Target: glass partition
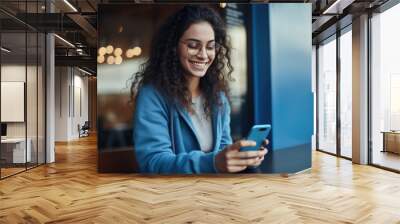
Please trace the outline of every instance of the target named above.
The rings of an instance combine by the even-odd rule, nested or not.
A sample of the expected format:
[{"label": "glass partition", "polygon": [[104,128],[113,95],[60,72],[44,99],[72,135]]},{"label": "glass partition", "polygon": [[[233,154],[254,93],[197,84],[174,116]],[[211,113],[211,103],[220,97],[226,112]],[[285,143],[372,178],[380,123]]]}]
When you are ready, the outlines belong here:
[{"label": "glass partition", "polygon": [[398,52],[400,52],[400,33],[398,27],[398,22],[400,19],[400,6],[399,4],[381,13],[374,15],[371,20],[372,47],[371,52],[372,63],[371,84],[371,128],[372,152],[371,159],[372,164],[400,171],[400,91],[400,64],[398,61]]},{"label": "glass partition", "polygon": [[37,46],[38,36],[36,32],[27,32],[27,50],[28,54],[27,59],[27,89],[26,100],[27,122],[27,150],[30,151],[29,158],[27,162],[27,167],[29,168],[37,165],[37,150],[38,146],[37,142],[38,110],[37,106],[38,104],[37,100],[38,96],[37,94],[38,90],[37,85],[38,73],[38,69],[37,65],[38,57]]},{"label": "glass partition", "polygon": [[46,97],[45,95],[46,91],[45,76],[46,55],[45,48],[46,43],[45,34],[41,33],[38,33],[38,53],[37,76],[37,103],[38,101],[37,110],[37,131],[38,129],[37,138],[37,162],[39,165],[45,163],[46,154],[45,147],[45,101]]},{"label": "glass partition", "polygon": [[[26,58],[27,60],[26,36],[26,32],[16,32],[4,33],[1,34],[1,82],[1,121],[3,129],[1,144],[1,175],[4,177],[20,172],[26,169],[26,161],[30,162],[31,152],[29,148],[30,141],[27,145],[26,136],[27,131],[26,118],[26,92],[27,88],[26,81],[27,73]],[[28,151],[26,150],[28,145]]]},{"label": "glass partition", "polygon": [[336,69],[336,36],[333,36],[324,43],[320,44],[318,48],[318,118],[318,149],[327,152],[336,154],[336,92],[336,76],[337,78]]},{"label": "glass partition", "polygon": [[340,130],[340,151],[341,155],[348,158],[352,158],[352,38],[351,25],[348,28],[344,30],[342,35],[340,37],[340,123],[341,121]]},{"label": "glass partition", "polygon": [[2,137],[0,147],[0,178],[4,178],[41,164],[45,163],[45,60],[46,56],[45,49],[45,35],[38,30],[16,18],[17,17],[21,18],[28,14],[24,12],[33,13],[42,13],[43,9],[39,6],[43,5],[44,1],[20,1],[16,4],[11,2],[4,2],[0,3],[0,7],[10,7],[16,10],[16,17],[0,12],[0,38],[1,54],[0,61],[1,73],[0,77],[1,85],[1,104],[0,108],[1,112],[1,135]]}]

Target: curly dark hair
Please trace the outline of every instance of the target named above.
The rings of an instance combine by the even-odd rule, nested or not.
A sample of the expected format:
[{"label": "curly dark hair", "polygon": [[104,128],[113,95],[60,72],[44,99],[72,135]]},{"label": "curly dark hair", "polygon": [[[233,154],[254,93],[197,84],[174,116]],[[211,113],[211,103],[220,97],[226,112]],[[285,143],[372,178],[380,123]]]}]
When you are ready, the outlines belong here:
[{"label": "curly dark hair", "polygon": [[186,6],[168,18],[166,22],[161,26],[158,32],[153,37],[149,60],[141,65],[139,71],[134,76],[131,88],[131,99],[134,103],[137,93],[142,85],[150,84],[174,102],[181,103],[188,111],[192,111],[191,106],[191,95],[188,86],[188,82],[179,59],[177,47],[180,39],[184,33],[192,24],[202,22],[207,22],[212,26],[215,36],[215,41],[218,47],[215,59],[208,69],[204,77],[200,79],[200,87],[205,99],[204,110],[207,116],[211,116],[212,107],[216,105],[221,107],[221,92],[224,92],[229,101],[229,92],[228,81],[232,80],[231,75],[233,68],[231,64],[230,53],[230,45],[227,37],[225,24],[217,12],[208,7],[195,5]]}]

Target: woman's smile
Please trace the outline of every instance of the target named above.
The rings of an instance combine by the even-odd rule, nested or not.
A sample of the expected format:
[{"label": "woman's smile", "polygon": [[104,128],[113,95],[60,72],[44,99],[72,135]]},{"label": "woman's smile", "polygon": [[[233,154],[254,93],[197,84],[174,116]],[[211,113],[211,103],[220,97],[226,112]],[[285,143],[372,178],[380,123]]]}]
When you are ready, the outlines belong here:
[{"label": "woman's smile", "polygon": [[193,69],[196,69],[202,71],[207,68],[210,62],[211,61],[202,61],[188,60],[192,66]]}]

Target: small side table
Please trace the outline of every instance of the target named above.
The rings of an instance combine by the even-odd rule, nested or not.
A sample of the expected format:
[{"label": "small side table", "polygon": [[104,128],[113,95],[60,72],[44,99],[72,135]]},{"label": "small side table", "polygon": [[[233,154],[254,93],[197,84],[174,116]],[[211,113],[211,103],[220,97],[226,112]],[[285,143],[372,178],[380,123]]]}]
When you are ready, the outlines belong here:
[{"label": "small side table", "polygon": [[398,154],[400,154],[400,131],[384,131],[380,133],[383,133],[383,148],[382,152],[390,152]]}]

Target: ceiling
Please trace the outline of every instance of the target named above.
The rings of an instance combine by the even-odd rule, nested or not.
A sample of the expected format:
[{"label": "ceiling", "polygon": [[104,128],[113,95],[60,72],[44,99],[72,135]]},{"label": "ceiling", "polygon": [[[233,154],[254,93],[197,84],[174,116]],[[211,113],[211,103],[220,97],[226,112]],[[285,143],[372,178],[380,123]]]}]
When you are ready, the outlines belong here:
[{"label": "ceiling", "polygon": [[372,12],[390,0],[310,0],[313,9],[312,26],[313,44],[318,44],[323,40],[336,33],[336,31],[344,28],[352,23],[352,18],[358,16],[363,13]]},{"label": "ceiling", "polygon": [[[46,0],[25,1],[11,0],[0,0],[0,17],[2,32],[16,33],[27,28],[38,31],[45,32],[53,32],[74,45],[74,47],[66,43],[59,38],[56,38],[56,58],[56,62],[60,65],[66,64],[83,65],[92,71],[96,71],[97,45],[97,13],[99,4],[129,4],[154,2],[147,0]],[[257,0],[252,2],[303,2],[312,3],[312,22],[313,42],[316,43],[335,32],[338,22],[348,20],[351,24],[351,17],[367,10],[371,10],[385,3],[388,0],[281,0],[261,1]],[[238,0],[234,2],[248,3],[250,1]],[[167,0],[156,0],[155,2],[171,2]],[[346,26],[346,22],[340,22],[341,26]],[[200,0],[192,0],[192,2],[203,2]],[[174,2],[183,2],[177,0]]]}]

